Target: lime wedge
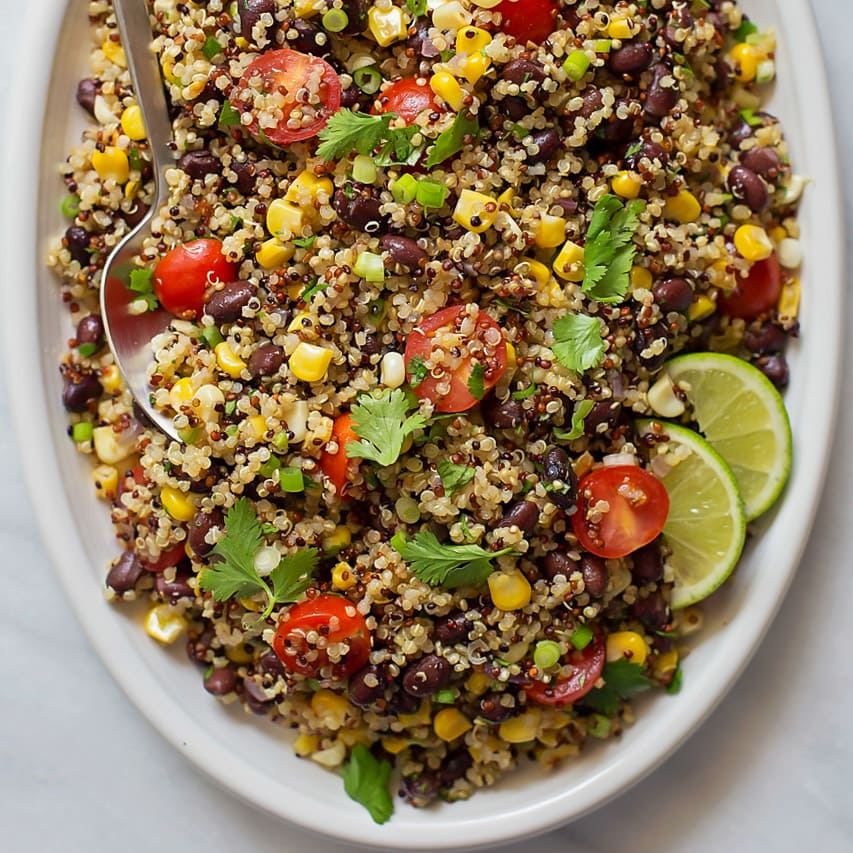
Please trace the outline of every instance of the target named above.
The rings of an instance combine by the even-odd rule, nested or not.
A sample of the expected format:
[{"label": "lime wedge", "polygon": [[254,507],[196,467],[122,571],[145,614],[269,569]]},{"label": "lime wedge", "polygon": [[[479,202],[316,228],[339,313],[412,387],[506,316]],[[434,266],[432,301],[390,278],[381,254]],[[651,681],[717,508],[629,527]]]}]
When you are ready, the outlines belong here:
[{"label": "lime wedge", "polygon": [[696,353],[675,358],[666,365],[665,372],[684,392],[693,411],[693,417],[706,439],[729,465],[737,481],[744,503],[748,522],[752,521],[767,510],[775,502],[783,488],[790,472],[792,456],[792,441],[790,425],[782,398],[774,386],[757,368],[737,357],[715,353]]},{"label": "lime wedge", "polygon": [[670,499],[669,513],[663,531],[664,538],[672,551],[669,561],[674,573],[671,607],[675,609],[686,607],[707,597],[726,580],[738,562],[746,538],[746,519],[743,504],[735,477],[726,462],[702,436],[687,428],[655,420],[638,420],[635,425],[640,435],[653,434],[662,439],[652,445],[650,469],[661,479]]}]

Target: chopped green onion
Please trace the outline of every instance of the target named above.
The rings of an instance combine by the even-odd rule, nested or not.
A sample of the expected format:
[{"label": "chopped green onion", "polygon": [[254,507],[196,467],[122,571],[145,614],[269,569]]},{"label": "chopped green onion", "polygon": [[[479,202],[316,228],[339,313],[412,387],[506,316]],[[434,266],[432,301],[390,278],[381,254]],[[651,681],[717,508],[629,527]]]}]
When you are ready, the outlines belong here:
[{"label": "chopped green onion", "polygon": [[289,440],[287,431],[283,430],[274,437],[271,442],[275,448],[282,451],[287,451],[289,444]]},{"label": "chopped green onion", "polygon": [[202,428],[198,426],[191,428],[186,428],[178,431],[178,436],[183,443],[187,445],[193,445],[198,439],[202,432]]},{"label": "chopped green onion", "polygon": [[569,638],[571,645],[576,649],[580,651],[586,648],[593,639],[594,635],[592,630],[588,626],[584,625],[576,629]]},{"label": "chopped green onion", "polygon": [[141,172],[143,164],[142,157],[140,151],[137,147],[131,147],[127,153],[130,169]]},{"label": "chopped green onion", "polygon": [[734,33],[734,37],[737,42],[745,42],[748,36],[759,31],[757,25],[752,22],[748,18],[744,18],[741,24]]},{"label": "chopped green onion", "polygon": [[260,466],[258,473],[265,479],[272,478],[275,472],[281,468],[281,461],[276,455],[271,455],[269,459]]},{"label": "chopped green onion", "polygon": [[238,427],[236,424],[232,424],[225,429],[225,433],[229,436],[234,436],[238,429]]},{"label": "chopped green onion", "polygon": [[399,204],[408,204],[416,198],[418,185],[417,181],[411,174],[407,173],[402,175],[390,185],[390,191],[395,201]]},{"label": "chopped green onion", "polygon": [[335,33],[343,31],[349,23],[349,16],[341,9],[333,7],[327,10],[322,17],[321,21],[323,26],[327,31]]},{"label": "chopped green onion", "polygon": [[224,410],[226,416],[230,416],[235,412],[237,404],[237,400],[230,400],[225,403]]},{"label": "chopped green onion", "polygon": [[209,349],[213,349],[224,340],[217,326],[213,325],[203,327],[199,336]]},{"label": "chopped green onion", "polygon": [[541,669],[548,669],[554,666],[562,658],[560,645],[556,642],[551,640],[538,641],[535,647],[533,658],[535,665]]},{"label": "chopped green onion", "polygon": [[282,490],[289,493],[298,493],[304,491],[305,486],[302,469],[294,466],[290,466],[279,469],[279,484]]},{"label": "chopped green onion", "polygon": [[406,497],[400,497],[395,503],[395,510],[400,520],[407,524],[416,524],[421,518],[418,502],[412,498]]},{"label": "chopped green onion", "polygon": [[352,176],[354,181],[365,184],[373,184],[376,179],[377,172],[376,167],[372,158],[368,156],[359,154],[355,158],[353,162]]},{"label": "chopped green onion", "polygon": [[595,52],[598,53],[610,53],[612,46],[612,41],[609,39],[601,39],[594,42]]},{"label": "chopped green onion", "polygon": [[372,300],[368,305],[368,318],[374,326],[379,324],[384,317],[385,309],[385,303],[383,299]]},{"label": "chopped green onion", "polygon": [[537,391],[538,385],[532,384],[526,388],[512,393],[512,398],[519,401],[524,400],[534,395]]},{"label": "chopped green onion", "polygon": [[594,713],[588,719],[586,729],[587,734],[593,737],[604,739],[609,735],[610,731],[611,723],[609,718],[602,714]]},{"label": "chopped green onion", "polygon": [[448,188],[445,184],[429,179],[422,179],[417,183],[416,198],[418,202],[425,208],[442,208],[448,193]]},{"label": "chopped green onion", "polygon": [[78,345],[78,351],[82,357],[87,358],[95,354],[99,348],[98,344],[94,342],[89,342]]},{"label": "chopped green onion", "polygon": [[384,78],[375,66],[367,66],[369,67],[359,68],[353,72],[353,79],[356,85],[366,94],[374,94],[378,92]]},{"label": "chopped green onion", "polygon": [[763,125],[763,119],[759,116],[756,115],[755,110],[751,109],[745,109],[740,111],[740,115],[749,126],[754,127]]},{"label": "chopped green onion", "polygon": [[569,78],[574,81],[580,80],[584,75],[591,64],[590,59],[584,51],[578,50],[574,50],[568,55],[563,64],[563,69]]},{"label": "chopped green onion", "polygon": [[359,254],[353,267],[353,272],[358,276],[370,282],[384,282],[384,262],[382,256],[368,251],[364,251]]},{"label": "chopped green onion", "polygon": [[454,704],[457,696],[457,691],[452,688],[444,688],[435,692],[432,698],[434,702],[442,704]]},{"label": "chopped green onion", "polygon": [[80,198],[75,194],[71,194],[64,198],[61,203],[60,208],[62,215],[70,219],[76,218],[80,208]]},{"label": "chopped green onion", "polygon": [[221,45],[215,37],[209,36],[205,41],[202,47],[202,51],[207,59],[210,61],[219,54],[222,53],[223,49]]},{"label": "chopped green onion", "polygon": [[74,441],[79,443],[92,440],[94,428],[93,423],[86,421],[75,423],[72,427],[72,437]]}]

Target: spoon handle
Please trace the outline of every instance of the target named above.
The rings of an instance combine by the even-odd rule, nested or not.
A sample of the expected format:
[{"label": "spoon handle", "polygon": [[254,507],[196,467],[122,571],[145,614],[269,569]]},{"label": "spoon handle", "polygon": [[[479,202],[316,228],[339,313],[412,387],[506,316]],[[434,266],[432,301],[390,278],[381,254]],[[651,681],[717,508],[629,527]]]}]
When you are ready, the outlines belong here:
[{"label": "spoon handle", "polygon": [[137,100],[145,125],[156,183],[156,198],[164,199],[168,191],[165,175],[166,170],[174,165],[175,156],[170,144],[172,140],[172,128],[169,116],[158,57],[152,46],[152,29],[146,0],[114,0],[114,10]]}]

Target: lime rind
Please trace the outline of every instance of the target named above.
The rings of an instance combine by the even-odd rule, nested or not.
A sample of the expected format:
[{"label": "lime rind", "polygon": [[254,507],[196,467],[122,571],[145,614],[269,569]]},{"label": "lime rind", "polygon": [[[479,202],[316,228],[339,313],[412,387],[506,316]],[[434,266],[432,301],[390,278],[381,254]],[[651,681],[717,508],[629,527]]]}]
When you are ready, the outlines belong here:
[{"label": "lime rind", "polygon": [[684,390],[695,420],[706,439],[728,463],[742,493],[748,521],[752,521],[768,510],[778,499],[790,474],[792,458],[792,437],[790,424],[782,397],[767,377],[751,364],[734,356],[717,353],[695,353],[677,357],[669,362],[665,369],[671,380]]},{"label": "lime rind", "polygon": [[668,436],[667,444],[655,444],[658,454],[663,448],[681,460],[660,477],[670,499],[670,508],[662,535],[672,551],[668,561],[673,572],[674,582],[670,604],[673,609],[680,609],[699,602],[715,591],[730,575],[740,558],[746,539],[746,514],[736,478],[722,456],[699,434],[685,427],[658,420],[639,420],[636,425],[640,435],[650,431]]}]

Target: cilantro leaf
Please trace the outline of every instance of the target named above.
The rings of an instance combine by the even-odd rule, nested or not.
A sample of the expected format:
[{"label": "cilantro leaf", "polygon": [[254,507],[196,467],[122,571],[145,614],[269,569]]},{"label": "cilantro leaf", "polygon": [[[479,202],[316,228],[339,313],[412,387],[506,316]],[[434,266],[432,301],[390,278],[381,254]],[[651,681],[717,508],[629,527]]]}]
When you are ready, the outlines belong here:
[{"label": "cilantro leaf", "polygon": [[128,288],[137,293],[144,294],[153,292],[153,270],[141,268],[137,268],[130,271]]},{"label": "cilantro leaf", "polygon": [[291,603],[297,601],[312,583],[319,559],[318,551],[314,548],[299,550],[296,554],[283,557],[279,564],[270,574],[274,596],[274,603]]},{"label": "cilantro leaf", "polygon": [[341,159],[354,151],[364,155],[372,155],[376,165],[411,164],[420,156],[420,148],[413,145],[411,140],[421,129],[416,125],[390,129],[390,123],[398,116],[392,112],[377,115],[361,114],[345,108],[334,113],[319,134],[320,144],[317,149],[317,155],[325,159]]},{"label": "cilantro leaf", "polygon": [[602,674],[605,683],[603,687],[594,689],[584,696],[582,700],[583,704],[595,710],[608,715],[614,715],[618,709],[619,701],[629,699],[653,686],[651,680],[644,675],[642,665],[632,663],[625,658],[605,664]]},{"label": "cilantro leaf", "polygon": [[305,248],[309,247],[316,241],[317,237],[316,235],[312,235],[308,237],[298,238],[291,240],[292,244],[296,246],[301,248]]},{"label": "cilantro leaf", "polygon": [[427,0],[406,0],[406,5],[411,14],[416,18],[426,14],[427,8]]},{"label": "cilantro leaf", "polygon": [[364,744],[358,743],[353,747],[349,760],[343,765],[342,772],[345,792],[352,799],[365,807],[375,822],[381,824],[387,821],[393,813],[394,807],[389,788],[389,783],[392,766],[388,760],[378,761]]},{"label": "cilantro leaf", "polygon": [[421,530],[411,541],[398,532],[391,540],[392,545],[409,565],[410,570],[421,580],[434,586],[441,585],[449,589],[470,585],[477,586],[483,583],[493,571],[492,559],[512,552],[511,547],[495,552],[486,551],[477,544],[461,545],[442,545],[431,531]]},{"label": "cilantro leaf", "polygon": [[594,406],[593,401],[585,399],[581,401],[573,411],[570,431],[566,431],[555,429],[554,432],[555,437],[562,440],[574,440],[583,435],[585,419]]},{"label": "cilantro leaf", "polygon": [[586,237],[584,253],[584,277],[581,289],[595,300],[608,303],[621,302],[629,288],[629,275],[635,252],[635,246],[632,239],[638,223],[635,203],[624,206],[617,197],[607,194],[596,203]]},{"label": "cilantro leaf", "polygon": [[555,356],[562,366],[580,374],[599,365],[605,351],[605,343],[602,337],[602,324],[600,318],[583,314],[567,314],[557,320],[552,328],[555,342],[552,348]]},{"label": "cilantro leaf", "polygon": [[438,472],[447,495],[451,495],[462,488],[473,479],[475,473],[475,469],[466,465],[455,464],[447,460],[443,460],[438,463],[437,468]]},{"label": "cilantro leaf", "polygon": [[218,125],[221,129],[231,127],[240,126],[240,112],[230,105],[230,101],[226,99],[223,103],[218,119]]},{"label": "cilantro leaf", "polygon": [[361,440],[357,442],[349,442],[346,446],[347,456],[351,458],[359,457],[372,460],[383,466],[391,465],[399,458],[405,439],[416,430],[426,426],[426,419],[419,412],[406,417],[409,404],[406,395],[401,389],[386,389],[378,396],[364,395],[351,410],[353,430]]},{"label": "cilantro leaf", "polygon": [[467,384],[468,391],[478,400],[482,400],[485,393],[484,380],[484,375],[485,371],[483,365],[476,363],[473,367],[469,376]]},{"label": "cilantro leaf", "polygon": [[469,135],[475,136],[479,134],[480,128],[476,118],[469,118],[467,112],[461,111],[457,115],[451,127],[444,131],[438,136],[430,150],[425,164],[426,168],[432,168],[462,150],[464,146],[464,136]]},{"label": "cilantro leaf", "polygon": [[407,370],[407,374],[409,378],[409,383],[412,388],[416,388],[429,376],[429,371],[423,358],[419,356],[415,356],[410,361]]},{"label": "cilantro leaf", "polygon": [[314,296],[328,288],[332,282],[321,279],[317,279],[313,283],[306,285],[300,297],[301,300],[308,303],[312,300]]}]

